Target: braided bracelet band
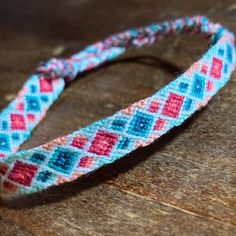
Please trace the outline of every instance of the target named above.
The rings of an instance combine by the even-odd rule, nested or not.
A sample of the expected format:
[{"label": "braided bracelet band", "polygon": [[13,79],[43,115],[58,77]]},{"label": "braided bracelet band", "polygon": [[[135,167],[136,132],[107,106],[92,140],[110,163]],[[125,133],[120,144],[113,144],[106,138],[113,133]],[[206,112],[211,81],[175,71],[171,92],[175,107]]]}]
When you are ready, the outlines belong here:
[{"label": "braided bracelet band", "polygon": [[[39,67],[36,73],[29,78],[15,99],[11,102],[9,106],[0,113],[0,167],[1,193],[25,194],[45,189],[51,186],[74,180],[83,175],[95,170],[124,156],[139,147],[148,145],[174,127],[179,125],[192,115],[196,111],[207,104],[211,97],[217,93],[228,81],[234,68],[236,59],[233,34],[218,24],[214,24],[204,17],[196,15],[196,17],[180,19],[170,22],[165,22],[138,29],[134,29],[112,36],[105,40],[92,45],[67,60],[61,60],[53,59]],[[129,49],[150,45],[166,36],[183,32],[199,32],[204,33],[211,38],[211,46],[207,52],[183,74],[150,97],[137,102],[111,116],[90,125],[64,137],[59,138],[46,144],[26,151],[16,152],[19,147],[29,136],[32,130],[40,121],[64,88],[65,84],[75,79],[77,74],[91,69],[122,54]]]}]

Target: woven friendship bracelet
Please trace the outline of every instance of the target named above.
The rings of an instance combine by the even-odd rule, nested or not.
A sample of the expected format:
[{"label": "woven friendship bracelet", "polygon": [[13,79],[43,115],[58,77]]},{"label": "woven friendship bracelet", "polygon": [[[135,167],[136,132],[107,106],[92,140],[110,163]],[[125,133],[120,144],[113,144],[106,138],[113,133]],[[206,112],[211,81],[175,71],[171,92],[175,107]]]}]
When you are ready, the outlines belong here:
[{"label": "woven friendship bracelet", "polygon": [[[134,29],[112,36],[103,41],[95,43],[77,54],[66,60],[53,59],[39,67],[34,75],[29,78],[15,99],[0,114],[0,171],[1,193],[22,194],[32,193],[56,185],[72,181],[120,158],[140,147],[148,145],[176,126],[180,125],[196,111],[207,104],[210,99],[223,87],[230,78],[236,62],[234,39],[233,34],[219,24],[212,23],[206,17],[196,16],[197,17],[179,19],[174,21],[154,24],[144,28]],[[211,41],[209,50],[183,74],[150,97],[137,102],[111,116],[90,125],[64,137],[59,138],[41,146],[25,151],[16,152],[21,144],[29,137],[32,130],[42,119],[49,108],[62,92],[66,84],[74,80],[78,74],[94,68],[105,62],[117,57],[130,49],[151,45],[166,36],[182,33],[194,32],[207,34]]]}]

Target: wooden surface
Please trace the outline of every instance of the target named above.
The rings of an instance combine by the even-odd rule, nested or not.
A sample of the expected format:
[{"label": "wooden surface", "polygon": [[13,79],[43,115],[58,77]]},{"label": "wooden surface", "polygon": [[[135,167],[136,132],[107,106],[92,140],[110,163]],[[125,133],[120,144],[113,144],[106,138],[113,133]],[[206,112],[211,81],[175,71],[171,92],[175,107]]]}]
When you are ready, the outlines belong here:
[{"label": "wooden surface", "polygon": [[[211,236],[236,235],[236,112],[236,72],[231,81],[210,103],[207,107],[182,126],[166,135],[157,142],[146,148],[138,150],[121,160],[73,183],[38,194],[15,201],[2,202],[0,208],[0,236],[22,235],[26,236],[37,235],[43,236],[106,235],[207,235]],[[204,14],[215,21],[219,21],[236,33],[236,0],[191,0],[187,1],[173,0],[69,0],[45,1],[31,0],[1,0],[0,15],[0,108],[2,109],[14,96],[28,76],[33,72],[39,62],[55,56],[63,57],[80,50],[85,46],[109,35],[135,26],[139,26],[166,19],[172,19],[188,15]],[[208,45],[202,36],[182,36],[164,41],[159,45],[129,53],[115,62],[79,78],[76,82],[70,85],[49,112],[44,120],[35,130],[32,137],[22,148],[29,148],[46,142],[56,137],[63,135],[113,113],[133,102],[150,95],[188,67],[192,62],[199,58]]]}]

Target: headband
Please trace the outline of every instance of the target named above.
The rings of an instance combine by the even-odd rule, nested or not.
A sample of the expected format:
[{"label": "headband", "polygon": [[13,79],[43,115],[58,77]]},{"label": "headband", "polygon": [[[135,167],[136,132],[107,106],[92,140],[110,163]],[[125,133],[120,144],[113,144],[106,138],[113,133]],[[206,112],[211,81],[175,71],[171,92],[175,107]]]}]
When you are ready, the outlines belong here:
[{"label": "headband", "polygon": [[[197,16],[195,17],[179,19],[150,25],[144,28],[132,29],[113,36],[89,46],[82,51],[65,60],[53,59],[40,65],[35,73],[29,78],[13,101],[0,114],[0,193],[4,193],[16,195],[27,194],[46,189],[51,186],[72,181],[101,167],[123,157],[135,149],[148,145],[173,128],[180,125],[195,112],[207,104],[210,99],[224,86],[229,79],[236,63],[234,40],[233,34],[219,24],[212,23],[206,17]],[[128,50],[154,44],[164,37],[189,32],[204,33],[211,40],[209,50],[184,73],[151,96],[137,102],[107,118],[103,119],[70,134],[29,150],[17,152],[19,147],[30,135],[32,130],[42,119],[49,108],[62,92],[66,84],[74,80],[78,74],[92,69],[119,56]]]}]

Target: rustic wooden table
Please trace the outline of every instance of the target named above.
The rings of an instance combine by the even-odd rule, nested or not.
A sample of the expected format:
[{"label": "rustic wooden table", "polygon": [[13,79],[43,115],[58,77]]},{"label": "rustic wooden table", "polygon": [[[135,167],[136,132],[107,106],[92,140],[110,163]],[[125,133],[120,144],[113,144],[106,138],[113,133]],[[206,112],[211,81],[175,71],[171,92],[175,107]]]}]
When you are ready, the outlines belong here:
[{"label": "rustic wooden table", "polygon": [[[0,208],[0,236],[60,235],[64,236],[79,235],[206,235],[212,236],[223,235],[236,235],[236,109],[236,72],[232,79],[224,89],[211,101],[209,105],[181,127],[171,132],[149,147],[139,150],[110,166],[106,167],[79,181],[16,201],[2,202]],[[236,33],[236,0],[191,0],[187,1],[173,0],[127,0],[123,1],[113,0],[49,0],[45,1],[29,0],[1,0],[0,15],[0,108],[2,109],[14,96],[28,76],[33,72],[39,61],[56,56],[64,57],[78,51],[88,44],[114,33],[136,26],[189,15],[203,14],[215,21],[219,21]],[[117,61],[81,77],[68,87],[34,132],[32,138],[21,148],[29,148],[46,142],[54,138],[68,133],[91,122],[109,115],[135,101],[150,95],[185,69],[206,50],[207,44],[203,37],[189,35],[167,40],[158,45],[126,54]]]}]

